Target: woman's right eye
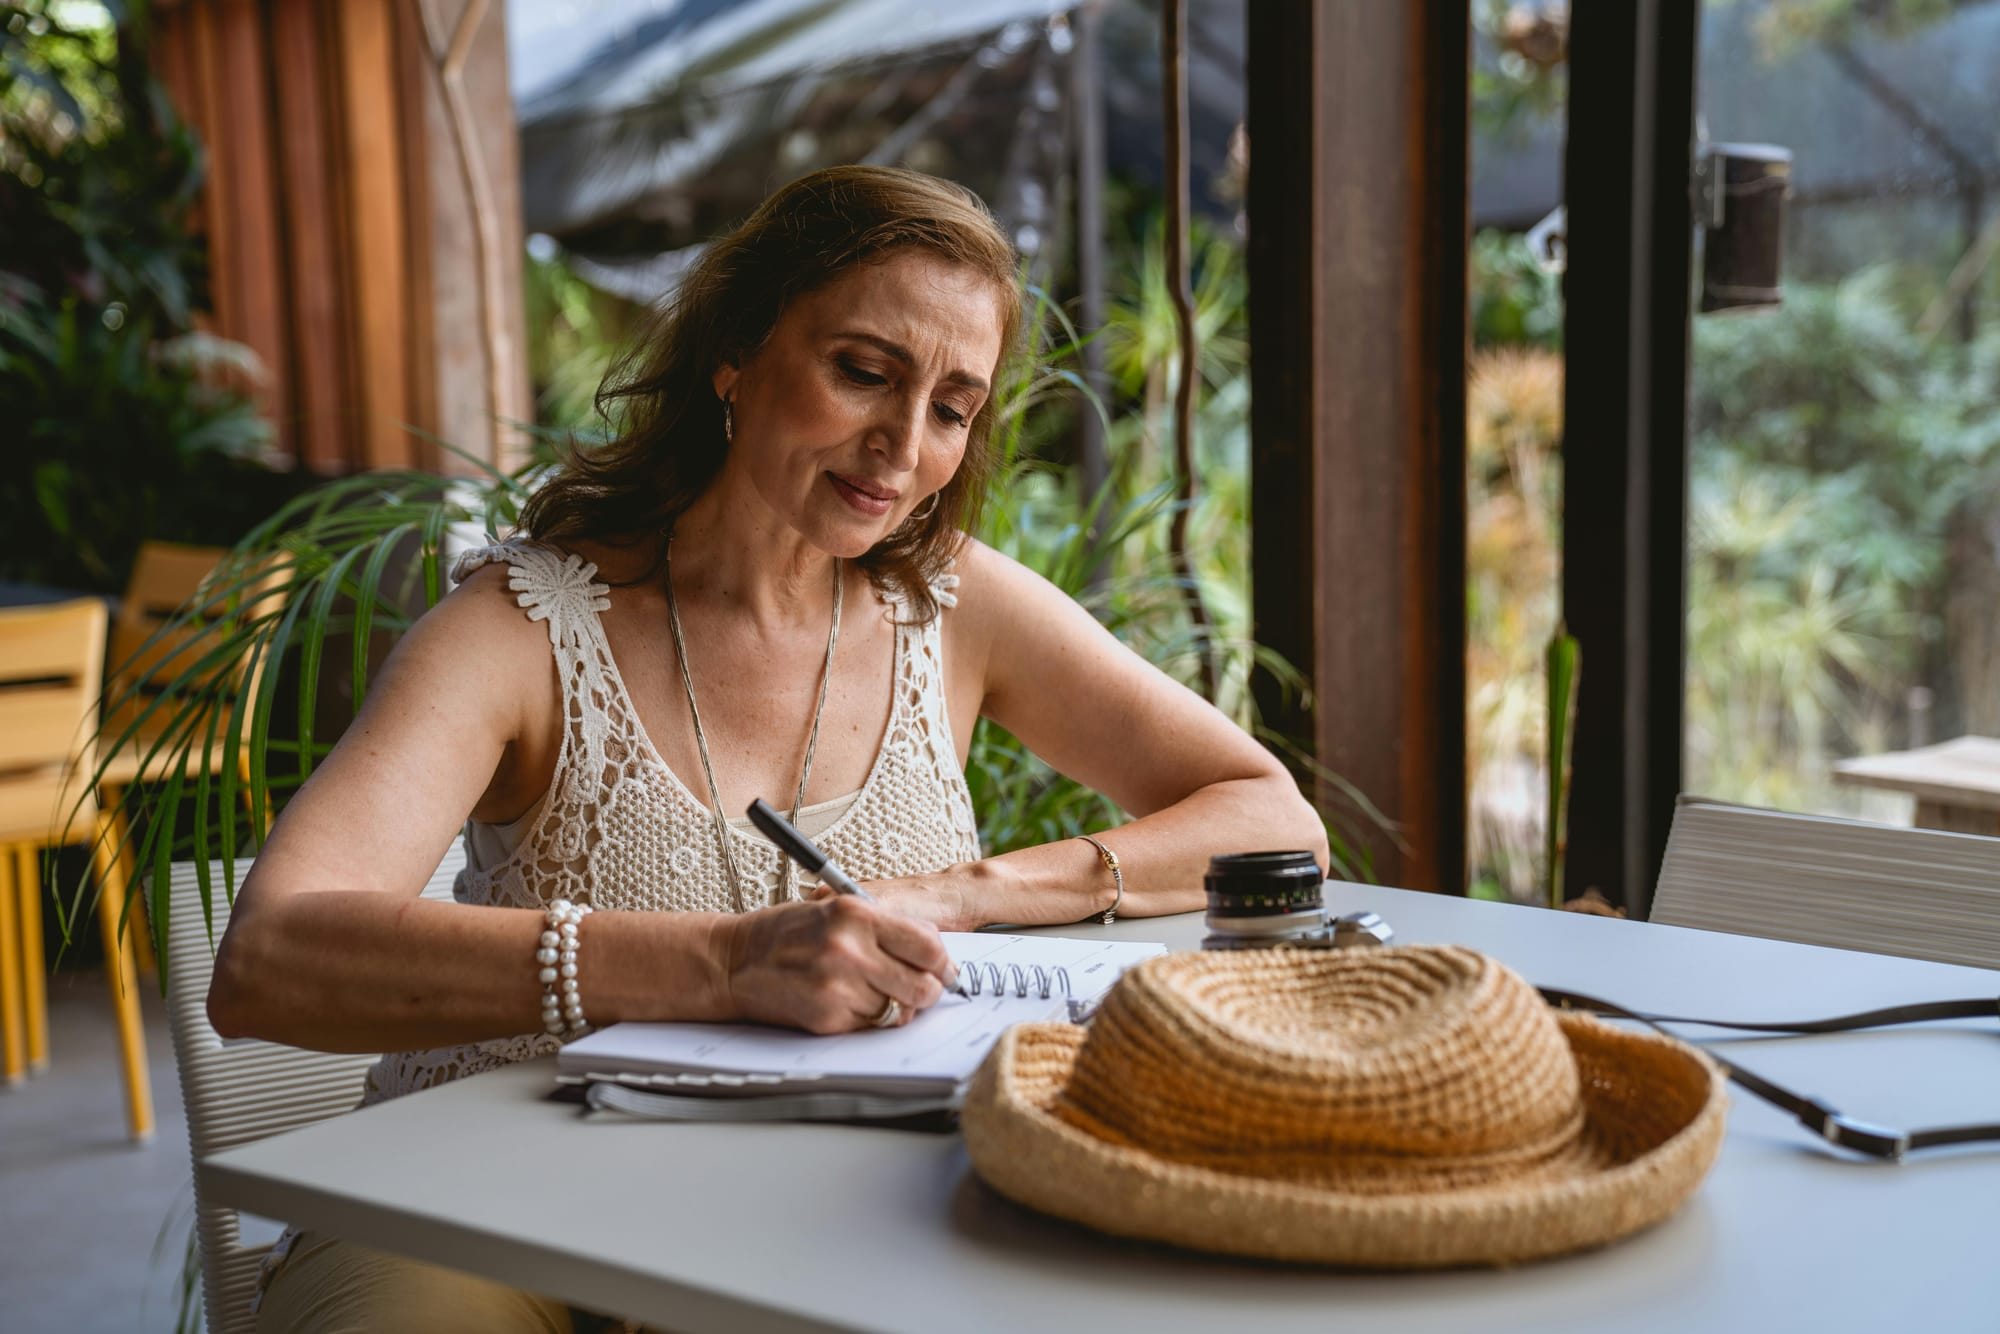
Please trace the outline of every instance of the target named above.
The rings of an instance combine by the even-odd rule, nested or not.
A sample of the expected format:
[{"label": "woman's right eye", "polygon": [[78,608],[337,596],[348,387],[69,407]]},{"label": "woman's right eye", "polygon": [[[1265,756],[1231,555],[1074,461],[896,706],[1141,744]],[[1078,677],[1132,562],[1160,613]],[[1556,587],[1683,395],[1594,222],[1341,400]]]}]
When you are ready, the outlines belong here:
[{"label": "woman's right eye", "polygon": [[839,363],[840,369],[847,378],[858,385],[876,387],[887,383],[886,378],[843,359]]}]

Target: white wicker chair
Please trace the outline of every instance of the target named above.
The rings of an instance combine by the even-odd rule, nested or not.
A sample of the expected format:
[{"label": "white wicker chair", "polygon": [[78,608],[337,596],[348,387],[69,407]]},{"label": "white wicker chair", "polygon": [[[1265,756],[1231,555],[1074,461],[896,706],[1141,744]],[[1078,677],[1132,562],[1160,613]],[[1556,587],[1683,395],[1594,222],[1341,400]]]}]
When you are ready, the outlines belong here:
[{"label": "white wicker chair", "polygon": [[1651,922],[1990,968],[2000,968],[2000,839],[1738,806],[1683,796],[1677,806],[1650,918]]},{"label": "white wicker chair", "polygon": [[[249,1334],[255,1327],[249,1304],[268,1244],[244,1244],[237,1212],[202,1198],[198,1164],[210,1154],[343,1113],[355,1106],[372,1055],[318,1053],[254,1040],[225,1043],[207,1023],[206,1000],[213,968],[213,948],[199,893],[196,863],[175,863],[170,877],[171,909],[166,961],[171,1029],[195,1165],[196,1232],[200,1253],[207,1328],[214,1334]],[[450,899],[453,879],[464,864],[463,844],[456,840],[423,892],[425,897]],[[212,916],[216,940],[227,923],[229,909],[217,890]],[[222,884],[220,862],[212,866],[212,883]],[[239,878],[249,862],[236,862]]]}]

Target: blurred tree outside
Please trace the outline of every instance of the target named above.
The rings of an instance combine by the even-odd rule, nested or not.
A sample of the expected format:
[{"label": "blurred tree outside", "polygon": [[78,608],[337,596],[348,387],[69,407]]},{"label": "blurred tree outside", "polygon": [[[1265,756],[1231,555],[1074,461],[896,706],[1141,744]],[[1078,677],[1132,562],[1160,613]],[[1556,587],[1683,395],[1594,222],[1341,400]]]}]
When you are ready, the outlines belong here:
[{"label": "blurred tree outside", "polygon": [[537,426],[559,438],[572,433],[579,439],[597,439],[606,429],[595,408],[595,397],[617,354],[637,326],[643,307],[587,284],[573,269],[558,242],[539,234],[531,239],[523,269],[530,377],[536,406]]},{"label": "blurred tree outside", "polygon": [[[1560,456],[1564,364],[1558,351],[1547,345],[1503,343],[1477,348],[1470,366],[1467,394],[1467,647],[1469,815],[1468,844],[1474,889],[1486,895],[1528,901],[1537,893],[1546,816],[1546,707],[1543,654],[1559,620],[1561,481]],[[1491,279],[1491,271],[1475,267],[1474,274]]]},{"label": "blurred tree outside", "polygon": [[[1706,792],[1761,805],[1900,817],[1900,803],[1831,785],[1831,760],[1908,744],[1911,690],[1939,702],[1939,723],[1960,722],[1998,683],[1990,668],[1948,662],[1944,630],[1954,599],[1967,579],[1993,585],[1973,561],[1952,559],[1953,533],[1969,515],[1989,513],[2000,494],[2000,323],[1987,318],[1971,344],[1917,332],[1924,275],[1887,263],[1827,284],[1791,283],[1783,309],[1753,318],[1697,322],[1688,633],[1689,769]],[[1977,617],[1990,627],[2000,610],[1990,602]]]}]

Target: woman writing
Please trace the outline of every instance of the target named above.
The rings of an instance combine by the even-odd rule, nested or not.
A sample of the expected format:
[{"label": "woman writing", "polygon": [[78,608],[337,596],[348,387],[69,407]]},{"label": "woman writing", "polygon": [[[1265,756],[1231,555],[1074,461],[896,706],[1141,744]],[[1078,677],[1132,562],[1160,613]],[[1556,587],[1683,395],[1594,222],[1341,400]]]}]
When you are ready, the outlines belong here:
[{"label": "woman writing", "polygon": [[[1320,824],[1280,764],[1212,707],[1143,662],[1050,584],[966,536],[991,470],[992,393],[1019,338],[1013,252],[989,214],[960,187],[908,171],[837,167],[793,182],[703,255],[615,388],[627,425],[619,440],[578,457],[532,497],[518,538],[459,561],[459,586],[404,637],[351,729],[284,812],[248,877],[220,951],[209,1006],[217,1030],[325,1050],[388,1051],[368,1080],[371,1101],[554,1049],[563,1037],[618,1020],[752,1020],[826,1033],[905,1021],[937,1000],[952,967],[936,931],[1194,910],[1207,856],[1235,847],[1326,847]],[[373,1291],[372,1328],[562,1328],[560,1306],[309,1234],[277,1269],[262,1316],[267,1327],[340,1327],[340,1303]],[[1077,839],[982,859],[962,771],[967,742],[982,715],[1137,818],[1100,836],[1121,864],[1123,894],[1098,845]],[[817,895],[738,814],[764,795],[867,887],[876,903]],[[418,890],[461,830],[468,860],[452,905],[422,900]]]}]

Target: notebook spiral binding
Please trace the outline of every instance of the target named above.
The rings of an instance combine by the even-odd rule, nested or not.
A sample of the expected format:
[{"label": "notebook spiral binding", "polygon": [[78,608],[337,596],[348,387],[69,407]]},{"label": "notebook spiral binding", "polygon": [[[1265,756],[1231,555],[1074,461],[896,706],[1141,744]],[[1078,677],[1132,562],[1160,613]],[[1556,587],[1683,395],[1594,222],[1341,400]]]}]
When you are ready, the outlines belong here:
[{"label": "notebook spiral binding", "polygon": [[1073,995],[1068,971],[1060,966],[1049,968],[1040,965],[1002,964],[988,962],[974,962],[966,965],[960,972],[958,994],[977,997],[985,993],[1003,997],[1011,994],[1018,997],[1048,1000],[1058,993],[1067,1000]]}]

